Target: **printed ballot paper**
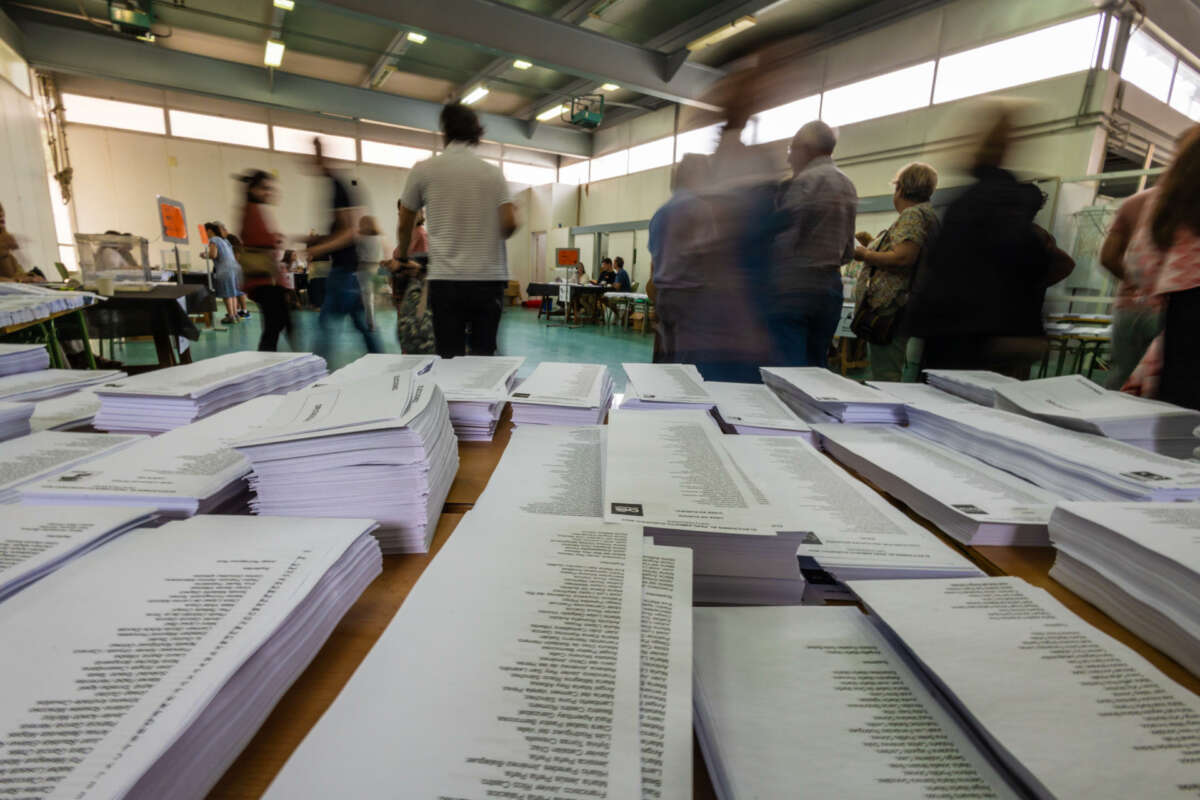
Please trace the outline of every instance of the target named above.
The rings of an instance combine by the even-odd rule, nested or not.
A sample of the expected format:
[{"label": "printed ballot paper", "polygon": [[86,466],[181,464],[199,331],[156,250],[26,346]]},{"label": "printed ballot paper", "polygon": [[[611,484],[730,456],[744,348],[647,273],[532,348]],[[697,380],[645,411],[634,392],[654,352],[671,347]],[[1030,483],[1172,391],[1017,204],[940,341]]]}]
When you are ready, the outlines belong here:
[{"label": "printed ballot paper", "polygon": [[761,384],[706,382],[705,387],[716,403],[719,419],[725,428],[739,434],[760,435],[787,435],[800,436],[812,442],[812,434],[809,423],[799,417],[767,387]]},{"label": "printed ballot paper", "polygon": [[521,426],[514,430],[500,460],[475,506],[500,514],[516,511],[529,514],[603,518],[604,455],[607,428],[603,426]]},{"label": "printed ballot paper", "polygon": [[925,674],[1010,773],[1022,778],[1028,794],[1041,798],[1193,798],[1197,791],[1196,741],[1200,740],[1200,698],[1170,680],[1136,653],[1073,615],[1049,594],[1015,577],[965,580],[862,581],[850,585],[872,613],[878,616],[892,642]]},{"label": "printed ballot paper", "polygon": [[827,414],[844,423],[901,423],[905,421],[904,405],[899,399],[879,390],[820,367],[765,367],[760,370],[764,383],[792,408],[807,418],[813,414]]},{"label": "printed ballot paper", "polygon": [[144,441],[146,437],[138,435],[126,435],[44,431],[0,443],[0,503],[13,503],[19,501],[21,488],[47,477],[55,475]]},{"label": "printed ballot paper", "polygon": [[602,423],[612,402],[613,392],[612,376],[607,367],[601,364],[542,362],[534,370],[532,374],[518,385],[509,398],[513,409],[512,419],[515,424],[581,425]]},{"label": "printed ballot paper", "polygon": [[10,797],[69,797],[189,800],[203,798],[254,734],[277,701],[310,662],[347,609],[381,570],[380,549],[368,534],[372,521],[203,516],[149,530],[133,531],[75,560],[0,603],[0,640],[20,643],[19,657],[0,658],[0,783]]},{"label": "printed ballot paper", "polygon": [[450,359],[438,360],[428,374],[439,387],[449,405],[449,412],[455,435],[462,441],[491,441],[509,395],[515,385],[517,372],[525,361],[525,357],[479,356],[463,356]]},{"label": "printed ballot paper", "polygon": [[671,364],[623,363],[622,367],[627,376],[626,391],[620,408],[628,410],[712,410],[715,406],[715,401],[707,391],[706,384],[697,368],[689,364]]},{"label": "printed ballot paper", "polygon": [[[690,566],[684,551],[646,546],[637,530],[588,520],[471,513],[465,516],[343,691],[284,766],[265,796],[270,800],[394,796],[399,785],[407,797],[485,797],[496,791],[531,797],[690,798]],[[444,620],[455,619],[454,635],[447,635]]]}]

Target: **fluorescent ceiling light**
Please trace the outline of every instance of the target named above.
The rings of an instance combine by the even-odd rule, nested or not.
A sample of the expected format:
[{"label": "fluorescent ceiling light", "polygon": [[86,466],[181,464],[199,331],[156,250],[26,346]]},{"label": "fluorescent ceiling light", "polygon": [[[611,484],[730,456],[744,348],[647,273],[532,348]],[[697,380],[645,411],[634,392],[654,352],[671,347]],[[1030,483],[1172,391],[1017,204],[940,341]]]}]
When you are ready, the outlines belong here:
[{"label": "fluorescent ceiling light", "polygon": [[544,110],[535,118],[539,121],[548,121],[556,118],[560,118],[564,108],[563,104]]},{"label": "fluorescent ceiling light", "polygon": [[281,41],[271,39],[266,42],[264,57],[264,64],[271,67],[280,67],[285,49],[285,44]]},{"label": "fluorescent ceiling light", "polygon": [[408,41],[418,44],[424,44],[427,40],[427,36],[417,32],[409,31],[406,37]]},{"label": "fluorescent ceiling light", "polygon": [[612,83],[603,83],[600,88],[602,91],[609,92],[615,91],[620,89],[620,86]]},{"label": "fluorescent ceiling light", "polygon": [[476,87],[463,98],[462,102],[466,105],[472,105],[487,95],[489,91],[487,88],[481,85]]},{"label": "fluorescent ceiling light", "polygon": [[518,59],[513,62],[513,67],[519,70],[525,70],[529,69],[533,66],[531,62],[524,60]]},{"label": "fluorescent ceiling light", "polygon": [[713,31],[708,34],[693,41],[686,46],[689,51],[696,51],[701,50],[711,45],[731,37],[742,31],[752,27],[756,24],[756,19],[752,16],[744,16]]},{"label": "fluorescent ceiling light", "polygon": [[293,10],[295,6],[294,0],[273,0],[274,7],[287,11]]}]

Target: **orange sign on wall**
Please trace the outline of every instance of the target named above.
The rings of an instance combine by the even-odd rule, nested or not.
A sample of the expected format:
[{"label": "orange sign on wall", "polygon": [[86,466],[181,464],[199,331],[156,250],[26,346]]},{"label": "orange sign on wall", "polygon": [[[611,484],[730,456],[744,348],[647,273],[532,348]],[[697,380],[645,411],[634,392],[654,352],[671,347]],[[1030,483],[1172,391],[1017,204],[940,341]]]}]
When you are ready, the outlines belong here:
[{"label": "orange sign on wall", "polygon": [[580,255],[580,250],[577,248],[556,248],[556,255],[557,265],[560,267],[566,267],[573,266],[579,263]]},{"label": "orange sign on wall", "polygon": [[158,196],[157,201],[163,241],[184,244],[188,244],[188,235],[183,204],[165,197]]},{"label": "orange sign on wall", "polygon": [[200,240],[202,244],[208,244],[208,239],[207,232],[203,223],[198,224],[198,231]]}]

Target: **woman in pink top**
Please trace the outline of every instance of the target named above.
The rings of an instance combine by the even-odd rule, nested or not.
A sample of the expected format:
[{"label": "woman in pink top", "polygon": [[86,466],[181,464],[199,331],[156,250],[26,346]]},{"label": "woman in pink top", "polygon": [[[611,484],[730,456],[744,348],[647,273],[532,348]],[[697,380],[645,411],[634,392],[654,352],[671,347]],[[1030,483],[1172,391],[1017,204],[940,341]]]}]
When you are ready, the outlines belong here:
[{"label": "woman in pink top", "polygon": [[1192,129],[1181,139],[1176,159],[1158,184],[1156,196],[1142,217],[1129,245],[1126,261],[1135,280],[1146,293],[1161,300],[1164,308],[1163,332],[1149,350],[1127,385],[1127,390],[1144,395],[1156,394],[1159,399],[1187,408],[1200,409],[1200,348],[1195,347],[1200,334],[1200,125]]}]

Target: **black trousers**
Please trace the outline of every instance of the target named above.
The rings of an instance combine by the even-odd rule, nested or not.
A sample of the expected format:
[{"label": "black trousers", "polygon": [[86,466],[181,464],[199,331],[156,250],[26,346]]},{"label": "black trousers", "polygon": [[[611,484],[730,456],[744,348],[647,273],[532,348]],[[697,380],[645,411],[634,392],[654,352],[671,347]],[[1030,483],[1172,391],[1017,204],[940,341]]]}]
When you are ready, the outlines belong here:
[{"label": "black trousers", "polygon": [[1186,408],[1200,410],[1200,350],[1197,346],[1200,329],[1200,287],[1167,294],[1163,338],[1163,365],[1158,399]]},{"label": "black trousers", "polygon": [[286,330],[291,337],[291,327],[290,312],[288,307],[286,290],[283,286],[267,285],[255,287],[249,291],[249,296],[259,307],[262,318],[262,330],[258,350],[266,352],[275,352],[278,348],[279,335]]},{"label": "black trousers", "polygon": [[473,281],[429,280],[429,300],[437,354],[444,359],[464,355],[469,351],[473,355],[490,356],[495,354],[497,347],[497,332],[501,314],[506,281]]}]

